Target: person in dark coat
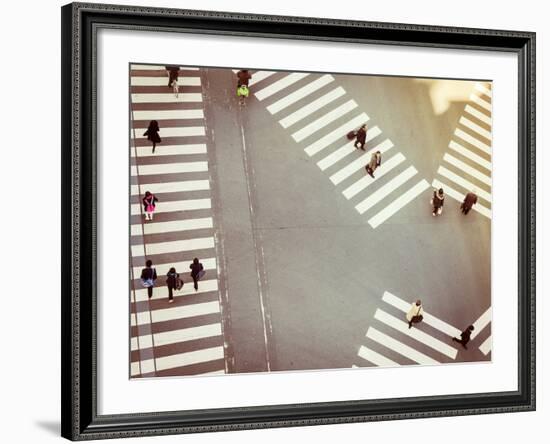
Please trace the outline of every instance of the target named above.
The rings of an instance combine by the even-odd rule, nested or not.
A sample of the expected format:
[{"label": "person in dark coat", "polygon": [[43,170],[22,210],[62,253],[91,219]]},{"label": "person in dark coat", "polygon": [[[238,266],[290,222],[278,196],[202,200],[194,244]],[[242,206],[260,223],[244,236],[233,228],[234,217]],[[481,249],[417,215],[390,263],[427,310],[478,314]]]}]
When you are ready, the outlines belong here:
[{"label": "person in dark coat", "polygon": [[174,267],[171,267],[168,272],[167,275],[166,283],[168,288],[168,293],[169,303],[173,303],[173,291],[182,288],[179,284],[179,275],[176,271]]},{"label": "person in dark coat", "polygon": [[359,128],[355,134],[356,140],[353,147],[358,148],[365,150],[364,146],[366,142],[367,128],[366,123]]},{"label": "person in dark coat", "polygon": [[375,178],[373,174],[377,167],[378,168],[381,164],[381,151],[377,151],[371,155],[371,159],[369,163],[366,166],[366,170],[369,175],[373,178]]},{"label": "person in dark coat", "polygon": [[431,200],[431,202],[433,207],[432,216],[436,216],[441,214],[444,202],[444,192],[443,188],[440,188],[440,189],[436,191],[435,189],[433,192],[433,196]]},{"label": "person in dark coat", "polygon": [[462,204],[461,205],[461,209],[462,213],[466,215],[470,211],[474,204],[476,204],[478,198],[474,191],[467,193]]},{"label": "person in dark coat", "polygon": [[169,65],[164,67],[166,68],[168,75],[169,78],[168,83],[168,88],[173,87],[173,83],[174,81],[178,82],[179,71],[180,67],[178,66],[173,65]]},{"label": "person in dark coat", "polygon": [[462,345],[464,349],[468,349],[466,345],[470,340],[473,329],[474,331],[474,327],[475,326],[471,325],[470,326],[466,328],[466,330],[461,333],[461,338],[459,339],[455,337],[451,338],[454,342],[458,342]]},{"label": "person in dark coat", "polygon": [[152,151],[154,154],[156,146],[157,143],[161,143],[161,139],[158,133],[159,133],[160,129],[159,126],[158,121],[154,120],[151,120],[147,130],[144,132],[143,136],[147,136],[148,140],[152,142],[153,146]]},{"label": "person in dark coat", "polygon": [[198,290],[198,280],[199,280],[202,273],[201,273],[204,269],[203,265],[199,262],[198,258],[194,258],[192,264],[190,264],[191,274],[192,279],[193,277],[194,287],[197,292]]},{"label": "person in dark coat", "polygon": [[247,87],[249,86],[249,82],[252,77],[252,76],[248,70],[242,69],[244,70],[240,70],[237,74],[238,82],[237,88],[242,87],[240,86],[244,85]]},{"label": "person in dark coat", "polygon": [[154,283],[157,278],[156,268],[152,268],[152,261],[147,259],[146,264],[146,268],[142,269],[141,275],[141,279],[142,283],[147,289],[149,299],[152,298],[153,292]]},{"label": "person in dark coat", "polygon": [[150,192],[146,191],[144,196],[142,200],[144,207],[145,219],[148,220],[153,220],[153,214],[156,207],[156,202],[158,202],[158,198]]}]

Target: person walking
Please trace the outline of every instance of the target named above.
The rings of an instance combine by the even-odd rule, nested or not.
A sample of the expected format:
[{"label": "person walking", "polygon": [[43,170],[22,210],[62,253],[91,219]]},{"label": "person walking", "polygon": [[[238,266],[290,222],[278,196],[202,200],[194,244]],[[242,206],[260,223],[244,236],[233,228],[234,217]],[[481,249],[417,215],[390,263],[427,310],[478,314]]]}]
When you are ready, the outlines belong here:
[{"label": "person walking", "polygon": [[247,87],[249,86],[249,82],[252,77],[252,76],[249,71],[250,70],[243,69],[239,71],[238,71],[237,75],[238,83],[237,88],[242,87],[240,86],[245,85]]},{"label": "person walking", "polygon": [[371,155],[371,159],[369,163],[366,166],[366,170],[369,175],[373,178],[376,178],[373,174],[376,169],[381,165],[381,151],[377,151]]},{"label": "person walking", "polygon": [[153,294],[153,289],[157,276],[156,269],[152,267],[152,261],[147,259],[146,264],[146,268],[142,269],[141,276],[140,278],[143,286],[147,288],[148,298],[151,299]]},{"label": "person walking", "polygon": [[168,295],[169,303],[173,303],[173,291],[181,289],[183,285],[183,281],[179,280],[179,275],[174,267],[171,267],[168,272],[166,276],[167,276],[166,282],[168,289]]},{"label": "person walking", "polygon": [[155,151],[156,145],[157,143],[161,143],[161,139],[158,133],[159,133],[160,130],[158,122],[159,121],[153,120],[149,123],[148,129],[144,132],[143,136],[147,136],[148,140],[152,142],[153,145],[152,150],[153,154]]},{"label": "person walking", "polygon": [[433,207],[432,215],[435,216],[441,215],[442,213],[443,206],[445,197],[443,188],[438,189],[440,190],[434,190],[432,199],[430,201]]},{"label": "person walking", "polygon": [[412,303],[411,307],[407,313],[406,318],[408,322],[408,328],[410,329],[411,328],[413,323],[418,323],[422,321],[423,319],[423,313],[424,311],[421,302],[421,300],[417,300],[416,302]]},{"label": "person walking", "polygon": [[354,143],[354,147],[357,149],[365,150],[364,146],[366,142],[367,128],[366,124],[363,124],[357,131],[355,134],[356,141]]},{"label": "person walking", "polygon": [[477,202],[478,197],[475,193],[475,190],[472,191],[468,193],[467,193],[465,197],[463,202],[460,207],[463,214],[466,215]]},{"label": "person walking", "polygon": [[204,269],[203,264],[199,262],[198,258],[194,258],[192,263],[191,263],[189,267],[191,270],[191,277],[193,278],[194,286],[195,291],[198,291],[198,282],[204,275]]},{"label": "person walking", "polygon": [[156,206],[156,202],[158,202],[158,201],[157,197],[147,190],[142,200],[144,206],[145,220],[153,220],[153,214],[155,210]]},{"label": "person walking", "polygon": [[175,65],[169,65],[165,66],[169,78],[168,82],[168,86],[169,88],[173,87],[173,84],[174,80],[177,84],[178,80],[179,72],[180,67]]},{"label": "person walking", "polygon": [[466,344],[470,341],[471,335],[474,330],[474,326],[470,324],[461,334],[461,338],[459,339],[455,337],[451,338],[454,342],[458,342],[462,345],[464,349],[468,349],[467,348]]}]

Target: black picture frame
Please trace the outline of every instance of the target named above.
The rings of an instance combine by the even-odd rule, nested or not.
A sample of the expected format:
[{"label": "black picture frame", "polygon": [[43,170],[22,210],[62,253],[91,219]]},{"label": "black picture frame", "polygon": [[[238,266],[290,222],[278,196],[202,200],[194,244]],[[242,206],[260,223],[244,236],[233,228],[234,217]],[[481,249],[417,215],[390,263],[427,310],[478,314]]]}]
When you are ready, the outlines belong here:
[{"label": "black picture frame", "polygon": [[[535,33],[526,32],[294,17],[274,16],[78,3],[62,6],[62,116],[62,436],[71,440],[115,438],[259,428],[296,426],[446,416],[528,411],[535,409]],[[100,416],[97,412],[96,347],[96,263],[97,253],[96,232],[96,182],[98,178],[96,159],[96,33],[99,28],[135,29],[329,41],[509,52],[517,54],[519,65],[519,81],[518,196],[519,200],[518,261],[518,391],[474,394],[317,403]]]}]

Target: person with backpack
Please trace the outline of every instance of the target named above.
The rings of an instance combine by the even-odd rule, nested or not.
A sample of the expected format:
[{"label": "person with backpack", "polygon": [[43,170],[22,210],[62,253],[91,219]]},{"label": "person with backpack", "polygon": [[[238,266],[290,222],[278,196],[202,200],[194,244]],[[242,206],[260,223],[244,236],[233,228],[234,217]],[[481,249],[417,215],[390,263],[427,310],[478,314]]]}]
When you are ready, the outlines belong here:
[{"label": "person with backpack", "polygon": [[198,291],[198,282],[204,275],[204,269],[203,264],[199,262],[198,258],[194,258],[192,263],[191,263],[189,267],[191,270],[191,276],[193,280],[194,283],[194,287],[195,291]]},{"label": "person with backpack", "polygon": [[158,201],[157,197],[147,190],[142,200],[143,206],[144,206],[145,220],[153,220],[153,214],[155,210],[156,206],[156,202],[158,202]]},{"label": "person with backpack", "polygon": [[174,267],[171,267],[168,272],[166,282],[168,289],[168,293],[169,303],[173,303],[173,291],[181,289],[183,285],[183,281],[179,277],[179,275]]},{"label": "person with backpack", "polygon": [[412,303],[411,307],[407,313],[406,318],[408,322],[408,328],[410,329],[411,328],[413,323],[418,323],[422,321],[423,319],[423,313],[424,311],[422,305],[421,300],[417,300],[416,302]]},{"label": "person with backpack", "polygon": [[143,268],[141,273],[141,277],[140,277],[143,287],[147,288],[148,298],[151,299],[153,294],[153,289],[157,276],[156,269],[152,267],[152,261],[147,259],[146,264],[146,268]]}]

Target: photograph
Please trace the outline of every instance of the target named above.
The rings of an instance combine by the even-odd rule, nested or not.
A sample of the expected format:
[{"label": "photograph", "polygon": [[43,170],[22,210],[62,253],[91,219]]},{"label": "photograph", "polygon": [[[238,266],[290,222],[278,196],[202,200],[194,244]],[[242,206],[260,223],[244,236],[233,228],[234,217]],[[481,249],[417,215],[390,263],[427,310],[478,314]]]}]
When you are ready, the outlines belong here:
[{"label": "photograph", "polygon": [[492,298],[501,303],[492,291],[492,80],[479,78],[440,78],[356,73],[286,71],[263,67],[186,66],[176,58],[161,64],[145,59],[128,63],[129,115],[119,119],[130,124],[128,152],[128,173],[129,251],[129,319],[128,370],[130,379],[344,369],[474,364],[487,366],[492,362]]}]

